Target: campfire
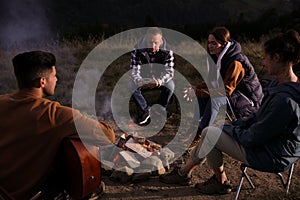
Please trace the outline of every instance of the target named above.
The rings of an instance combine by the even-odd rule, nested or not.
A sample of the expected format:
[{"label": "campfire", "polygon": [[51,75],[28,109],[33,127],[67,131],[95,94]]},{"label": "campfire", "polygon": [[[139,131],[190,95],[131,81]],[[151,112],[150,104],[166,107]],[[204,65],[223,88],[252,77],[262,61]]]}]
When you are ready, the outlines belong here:
[{"label": "campfire", "polygon": [[169,161],[174,158],[174,153],[170,149],[166,147],[162,148],[162,146],[144,137],[140,137],[136,131],[134,134],[124,133],[121,135],[115,145],[110,146],[104,151],[107,152],[108,156],[104,156],[104,161],[102,158],[102,162],[108,169],[113,171],[111,175],[112,180],[126,182],[130,180],[136,181],[137,177],[141,178],[142,175],[144,179],[148,178],[152,175],[157,175],[164,174],[169,168]]}]

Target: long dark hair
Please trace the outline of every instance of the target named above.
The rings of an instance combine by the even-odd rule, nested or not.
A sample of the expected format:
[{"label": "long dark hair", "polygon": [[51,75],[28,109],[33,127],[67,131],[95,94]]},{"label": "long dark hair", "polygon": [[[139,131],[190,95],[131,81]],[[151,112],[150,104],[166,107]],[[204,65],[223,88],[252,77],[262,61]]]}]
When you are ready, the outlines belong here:
[{"label": "long dark hair", "polygon": [[221,27],[216,27],[208,34],[212,34],[216,39],[222,46],[225,46],[230,39],[230,34],[229,30],[225,27],[223,26],[219,26]]},{"label": "long dark hair", "polygon": [[[209,32],[209,36],[210,34],[212,35],[216,38],[217,42],[221,44],[224,48],[225,46],[231,38],[230,37],[230,32],[226,27],[222,26],[219,26],[214,28]],[[215,55],[211,55],[208,50],[208,46],[207,48],[207,51],[210,56],[211,56],[215,63],[216,61],[217,63],[217,56]]]},{"label": "long dark hair", "polygon": [[294,65],[298,64],[300,60],[300,39],[299,34],[297,31],[293,30],[288,30],[286,33],[278,35],[278,36],[269,40],[264,43],[264,52],[272,57],[276,54],[280,55],[281,62],[290,62]]}]

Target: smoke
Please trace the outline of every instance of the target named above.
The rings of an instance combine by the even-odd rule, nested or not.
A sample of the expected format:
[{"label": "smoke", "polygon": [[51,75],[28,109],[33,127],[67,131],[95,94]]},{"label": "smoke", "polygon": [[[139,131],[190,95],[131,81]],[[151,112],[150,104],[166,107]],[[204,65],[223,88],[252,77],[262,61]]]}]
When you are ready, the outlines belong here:
[{"label": "smoke", "polygon": [[106,94],[101,94],[101,91],[100,94],[99,93],[96,95],[99,95],[102,97],[96,102],[97,116],[98,116],[102,117],[106,119],[111,119],[112,117],[111,104],[111,100],[110,96],[109,96]]},{"label": "smoke", "polygon": [[0,17],[0,46],[5,49],[10,49],[16,47],[26,46],[26,48],[38,46],[45,42],[51,38],[53,38],[53,34],[50,27],[50,21],[47,17],[46,0],[11,0],[7,1],[2,1]]}]

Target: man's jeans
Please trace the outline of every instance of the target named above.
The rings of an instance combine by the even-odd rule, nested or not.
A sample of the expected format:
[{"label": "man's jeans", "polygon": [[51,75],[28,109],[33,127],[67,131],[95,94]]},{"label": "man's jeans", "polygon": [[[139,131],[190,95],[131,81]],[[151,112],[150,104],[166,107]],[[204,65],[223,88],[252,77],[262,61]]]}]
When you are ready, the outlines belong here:
[{"label": "man's jeans", "polygon": [[[166,108],[174,91],[175,87],[174,81],[172,80],[169,81],[169,82],[157,88],[149,89],[145,89],[148,90],[154,90],[158,89],[161,90],[159,98],[157,103],[163,107]],[[142,93],[143,90],[141,88],[137,88],[137,87],[133,81],[130,81],[129,85],[128,86],[130,92],[132,92],[132,95],[137,103],[142,112],[143,112],[149,108],[147,102]]]}]

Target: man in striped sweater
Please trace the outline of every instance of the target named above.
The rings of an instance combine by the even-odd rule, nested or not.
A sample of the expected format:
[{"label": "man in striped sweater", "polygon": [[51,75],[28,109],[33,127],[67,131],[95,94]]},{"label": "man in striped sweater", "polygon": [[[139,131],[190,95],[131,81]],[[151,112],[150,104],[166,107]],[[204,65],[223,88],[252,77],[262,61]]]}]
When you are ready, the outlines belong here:
[{"label": "man in striped sweater", "polygon": [[139,40],[134,50],[131,55],[131,80],[129,84],[129,91],[132,92],[133,97],[139,107],[141,111],[141,114],[137,120],[137,123],[140,125],[146,124],[150,119],[150,107],[147,102],[142,93],[142,91],[147,90],[159,89],[161,91],[157,103],[161,106],[160,109],[164,115],[166,112],[166,108],[169,102],[174,90],[175,86],[173,79],[174,75],[174,59],[173,52],[167,48],[166,41],[162,36],[162,32],[159,28],[155,27],[150,27],[147,31],[144,37]]}]

